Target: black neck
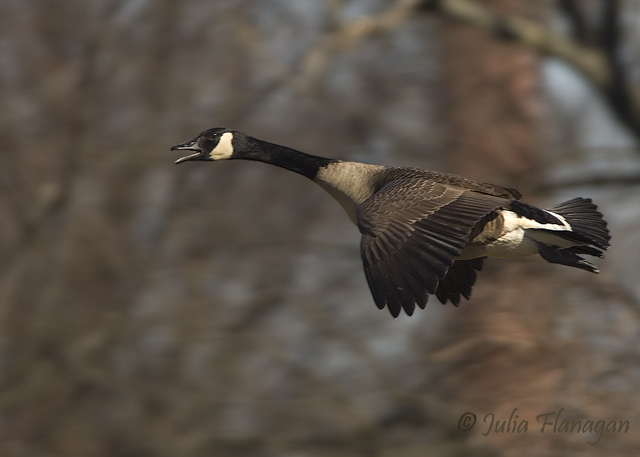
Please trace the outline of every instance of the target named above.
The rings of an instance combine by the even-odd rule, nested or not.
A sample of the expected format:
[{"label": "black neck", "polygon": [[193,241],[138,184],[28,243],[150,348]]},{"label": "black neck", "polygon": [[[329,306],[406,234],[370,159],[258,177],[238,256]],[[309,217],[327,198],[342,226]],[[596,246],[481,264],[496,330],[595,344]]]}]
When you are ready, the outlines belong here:
[{"label": "black neck", "polygon": [[275,165],[296,172],[309,178],[314,179],[319,169],[324,166],[330,163],[337,162],[336,160],[310,155],[296,150],[264,141],[255,138],[249,137],[247,143],[240,154],[235,154],[233,158],[258,161]]}]

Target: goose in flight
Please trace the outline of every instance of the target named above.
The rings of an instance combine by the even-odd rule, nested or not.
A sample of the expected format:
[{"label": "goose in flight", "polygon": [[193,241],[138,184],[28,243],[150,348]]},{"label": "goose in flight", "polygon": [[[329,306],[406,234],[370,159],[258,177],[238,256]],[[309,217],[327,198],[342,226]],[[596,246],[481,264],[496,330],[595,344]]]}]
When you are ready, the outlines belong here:
[{"label": "goose in flight", "polygon": [[395,318],[402,310],[412,316],[416,305],[424,309],[430,294],[434,294],[444,304],[449,301],[458,306],[461,296],[470,299],[472,287],[486,257],[518,257],[538,254],[547,261],[598,273],[598,269],[580,255],[600,257],[609,246],[610,235],[602,215],[589,198],[575,198],[548,209],[541,209],[520,201],[521,195],[517,190],[474,181],[457,176],[414,168],[390,167],[318,157],[251,137],[243,133],[225,128],[210,128],[188,142],[172,146],[172,150],[188,151],[190,155],[180,158],[176,162],[240,159],[264,162],[296,172],[316,182],[338,201],[362,234],[361,252],[366,278],[376,304],[381,310],[386,306]]}]

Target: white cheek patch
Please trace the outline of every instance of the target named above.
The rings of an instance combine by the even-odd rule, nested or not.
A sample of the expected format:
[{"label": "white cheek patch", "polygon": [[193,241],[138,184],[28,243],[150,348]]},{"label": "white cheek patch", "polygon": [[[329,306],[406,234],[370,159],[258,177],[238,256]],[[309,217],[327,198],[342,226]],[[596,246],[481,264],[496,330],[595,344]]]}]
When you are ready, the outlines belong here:
[{"label": "white cheek patch", "polygon": [[232,143],[233,135],[231,132],[225,132],[221,137],[218,143],[214,149],[209,153],[209,157],[213,160],[222,160],[227,159],[231,157],[234,151]]}]

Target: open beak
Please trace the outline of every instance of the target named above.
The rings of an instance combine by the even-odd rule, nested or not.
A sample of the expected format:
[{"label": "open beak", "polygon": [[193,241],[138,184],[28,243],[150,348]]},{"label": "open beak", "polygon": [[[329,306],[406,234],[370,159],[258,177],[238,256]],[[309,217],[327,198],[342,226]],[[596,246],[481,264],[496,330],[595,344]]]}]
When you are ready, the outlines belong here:
[{"label": "open beak", "polygon": [[197,160],[201,159],[204,155],[202,150],[197,143],[197,137],[196,139],[180,144],[171,147],[171,150],[180,150],[195,151],[194,153],[190,154],[179,159],[174,163],[178,164],[186,161]]}]

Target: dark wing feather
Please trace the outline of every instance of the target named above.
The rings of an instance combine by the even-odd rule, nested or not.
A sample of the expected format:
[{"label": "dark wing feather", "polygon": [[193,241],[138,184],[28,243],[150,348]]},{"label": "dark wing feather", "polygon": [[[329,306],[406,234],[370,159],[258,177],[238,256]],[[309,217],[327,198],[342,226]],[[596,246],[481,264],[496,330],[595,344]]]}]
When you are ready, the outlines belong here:
[{"label": "dark wing feather", "polygon": [[476,271],[481,271],[483,266],[484,257],[465,260],[456,260],[449,269],[446,276],[439,282],[438,287],[435,294],[443,305],[449,299],[455,306],[459,305],[461,295],[470,300],[472,286],[474,285],[477,275]]},{"label": "dark wing feather", "polygon": [[391,181],[358,207],[358,225],[362,233],[361,251],[366,277],[377,306],[381,309],[387,306],[394,317],[403,309],[411,316],[417,303],[422,309],[427,304],[428,295],[438,292],[438,298],[442,301],[450,300],[457,305],[461,294],[468,299],[475,277],[475,271],[481,268],[482,260],[474,259],[454,263],[470,239],[470,234],[479,230],[476,226],[491,218],[490,213],[507,204],[509,199],[428,180],[421,177],[412,177]]}]

